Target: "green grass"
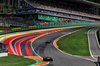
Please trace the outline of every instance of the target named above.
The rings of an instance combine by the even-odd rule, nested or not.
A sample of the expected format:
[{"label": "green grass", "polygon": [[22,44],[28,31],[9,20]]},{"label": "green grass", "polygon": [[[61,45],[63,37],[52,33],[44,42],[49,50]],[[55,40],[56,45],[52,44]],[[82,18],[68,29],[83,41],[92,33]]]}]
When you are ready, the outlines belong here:
[{"label": "green grass", "polygon": [[0,27],[0,30],[3,30],[15,28],[20,28],[18,27]]},{"label": "green grass", "polygon": [[23,56],[18,56],[10,54],[9,55],[9,56],[4,57],[0,57],[0,66],[27,66],[35,63],[35,61],[31,59],[24,58]]},{"label": "green grass", "polygon": [[0,30],[11,29],[11,27],[4,27],[6,28],[0,27]]},{"label": "green grass", "polygon": [[90,28],[86,29],[84,29],[76,32],[63,37],[59,40],[58,39],[57,45],[60,47],[58,48],[65,52],[73,55],[87,56],[90,56],[88,42],[87,33]]}]

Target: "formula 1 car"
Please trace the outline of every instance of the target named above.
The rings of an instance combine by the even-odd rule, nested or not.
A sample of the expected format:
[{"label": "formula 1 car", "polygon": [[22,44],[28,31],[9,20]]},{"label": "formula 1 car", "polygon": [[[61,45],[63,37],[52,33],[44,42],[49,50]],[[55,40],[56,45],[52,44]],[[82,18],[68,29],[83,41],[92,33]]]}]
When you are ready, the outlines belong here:
[{"label": "formula 1 car", "polygon": [[43,61],[52,61],[54,60],[50,57],[45,57],[44,56]]},{"label": "formula 1 car", "polygon": [[47,41],[44,43],[49,44],[51,43],[51,41]]}]

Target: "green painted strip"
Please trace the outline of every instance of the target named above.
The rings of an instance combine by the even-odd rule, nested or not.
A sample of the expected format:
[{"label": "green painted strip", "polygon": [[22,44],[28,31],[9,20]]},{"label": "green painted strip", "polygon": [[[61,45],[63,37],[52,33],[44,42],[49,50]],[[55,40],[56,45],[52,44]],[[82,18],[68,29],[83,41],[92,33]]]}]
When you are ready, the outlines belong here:
[{"label": "green painted strip", "polygon": [[[36,61],[36,63],[29,65],[27,66],[30,66],[35,65],[40,63],[40,61],[33,59],[31,59]],[[26,59],[30,59],[32,58],[28,58]],[[26,58],[25,56],[24,58]]]},{"label": "green painted strip", "polygon": [[34,59],[32,59],[36,61],[36,63],[29,65],[27,66],[32,66],[40,63],[40,61]]}]

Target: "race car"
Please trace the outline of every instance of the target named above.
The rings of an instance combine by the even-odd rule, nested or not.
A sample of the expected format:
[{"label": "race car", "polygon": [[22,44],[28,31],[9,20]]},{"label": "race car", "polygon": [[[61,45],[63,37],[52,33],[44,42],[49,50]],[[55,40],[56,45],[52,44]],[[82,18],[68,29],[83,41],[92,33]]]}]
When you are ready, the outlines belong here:
[{"label": "race car", "polygon": [[45,57],[44,56],[43,61],[52,61],[54,60],[50,57]]},{"label": "race car", "polygon": [[47,41],[44,43],[49,44],[51,43],[51,41]]}]

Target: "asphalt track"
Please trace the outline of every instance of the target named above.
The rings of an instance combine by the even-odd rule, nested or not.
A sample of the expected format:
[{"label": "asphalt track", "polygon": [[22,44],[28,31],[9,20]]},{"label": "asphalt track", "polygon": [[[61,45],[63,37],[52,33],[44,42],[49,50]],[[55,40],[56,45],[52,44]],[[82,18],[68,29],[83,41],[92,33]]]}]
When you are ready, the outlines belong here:
[{"label": "asphalt track", "polygon": [[[57,30],[51,31],[53,30],[49,31],[47,31],[35,33],[31,33],[23,35],[20,35],[8,38],[4,40],[4,43],[10,44],[8,47],[10,53],[13,54],[15,53],[16,55],[25,56],[36,56],[37,54],[41,56],[41,57],[45,57],[48,56],[52,57],[54,61],[47,65],[45,66],[96,66],[96,64],[91,61],[86,60],[81,58],[76,57],[66,54],[63,53],[59,51],[54,47],[53,42],[54,40],[63,35],[66,33],[67,34],[71,32],[73,32],[80,29],[87,28],[90,26],[86,26],[88,27],[84,27],[72,28],[68,29],[59,31]],[[53,33],[51,33],[41,37],[31,43],[30,40],[31,39],[36,37],[36,35],[47,33],[48,32],[48,33],[51,32],[55,32]],[[45,44],[46,41],[49,41],[47,40],[52,41],[51,44]],[[58,31],[56,32],[53,31]],[[34,48],[34,52],[33,50]],[[13,39],[14,38],[16,39]]]},{"label": "asphalt track", "polygon": [[99,29],[100,29],[100,27],[98,28],[94,28],[88,31],[88,37],[89,43],[91,54],[91,56],[95,59],[99,58],[97,57],[100,56],[100,46],[96,35],[96,31]]},{"label": "asphalt track", "polygon": [[37,32],[33,33],[35,32],[31,33],[28,33],[20,35],[15,36],[17,35],[15,35],[11,37],[7,38],[2,41],[3,42],[7,44],[8,44],[8,51],[11,55],[12,54],[23,56],[35,56],[35,54],[31,48],[30,43],[30,39],[34,38],[41,35],[46,33],[53,32],[60,30],[62,29],[55,29],[57,30],[53,30],[45,31]]},{"label": "asphalt track", "polygon": [[[74,28],[61,31],[46,35],[41,37],[34,41],[33,40],[32,46],[36,53],[42,57],[44,57],[48,56],[53,58],[53,62],[51,62],[47,65],[44,66],[96,66],[96,64],[91,61],[86,60],[81,58],[76,57],[66,54],[63,53],[59,51],[54,47],[53,42],[55,39],[63,35],[63,33],[67,33],[66,34],[80,29],[85,28],[87,27],[82,27],[78,28]],[[49,41],[47,40],[52,41],[51,44],[45,44],[46,41]]]}]

